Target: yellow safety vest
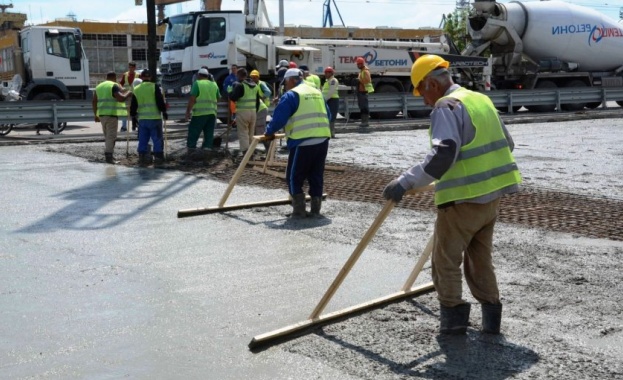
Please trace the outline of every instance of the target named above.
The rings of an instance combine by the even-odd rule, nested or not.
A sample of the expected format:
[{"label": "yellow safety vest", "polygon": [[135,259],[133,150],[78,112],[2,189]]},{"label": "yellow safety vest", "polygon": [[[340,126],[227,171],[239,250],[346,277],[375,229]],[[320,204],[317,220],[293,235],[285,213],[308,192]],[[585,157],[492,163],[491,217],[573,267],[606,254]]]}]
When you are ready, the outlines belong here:
[{"label": "yellow safety vest", "polygon": [[[334,85],[339,85],[339,81],[334,77],[330,78],[332,79],[327,79],[324,84],[322,90],[323,95],[325,95],[329,92],[330,84],[331,83],[336,84]],[[335,98],[339,98],[339,94],[338,91],[334,91],[336,92],[330,97],[333,99]]]},{"label": "yellow safety vest", "polygon": [[268,109],[268,105],[270,104],[270,101],[262,89],[262,85],[265,85],[265,82],[259,80],[258,84],[260,97],[262,101],[260,101],[258,112]]},{"label": "yellow safety vest", "polygon": [[196,80],[196,83],[199,89],[199,96],[196,97],[196,102],[193,107],[192,114],[194,116],[216,115],[217,111],[218,93],[218,86],[212,81],[205,79]]},{"label": "yellow safety vest", "polygon": [[304,82],[290,90],[296,92],[299,96],[299,106],[295,113],[290,117],[285,127],[286,138],[299,139],[323,137],[331,137],[331,132],[329,126],[329,122],[325,102],[320,91],[310,86]]},{"label": "yellow safety vest", "polygon": [[242,82],[244,89],[244,95],[236,101],[236,110],[251,110],[256,111],[256,105],[257,95],[259,90],[257,85],[254,87],[249,86],[246,82]]},{"label": "yellow safety vest", "polygon": [[446,97],[458,99],[466,109],[476,130],[474,138],[470,143],[461,147],[456,162],[435,184],[435,204],[439,205],[458,200],[464,200],[482,196],[512,185],[521,183],[521,177],[500,123],[496,109],[490,99],[485,95],[462,88],[459,88]]},{"label": "yellow safety vest", "polygon": [[96,88],[96,94],[98,99],[97,104],[97,116],[113,116],[120,117],[127,116],[127,110],[124,102],[119,102],[113,97],[112,92],[113,87],[118,84],[112,81],[107,80],[99,84]]},{"label": "yellow safety vest", "polygon": [[[372,93],[374,92],[374,88],[371,82],[370,80],[370,82],[364,85],[365,89],[367,92],[368,93]],[[363,69],[362,68],[358,76],[360,83],[364,75],[366,68]],[[368,72],[369,74],[369,69]]]},{"label": "yellow safety vest", "polygon": [[[132,84],[129,80],[129,71],[123,74],[124,82],[124,84],[123,89],[126,90],[126,91],[131,89],[132,88]],[[135,80],[136,78],[136,72],[135,74]]]},{"label": "yellow safety vest", "polygon": [[134,88],[134,96],[136,97],[138,105],[137,112],[139,120],[161,120],[161,114],[156,103],[156,87],[154,82],[143,82]]}]

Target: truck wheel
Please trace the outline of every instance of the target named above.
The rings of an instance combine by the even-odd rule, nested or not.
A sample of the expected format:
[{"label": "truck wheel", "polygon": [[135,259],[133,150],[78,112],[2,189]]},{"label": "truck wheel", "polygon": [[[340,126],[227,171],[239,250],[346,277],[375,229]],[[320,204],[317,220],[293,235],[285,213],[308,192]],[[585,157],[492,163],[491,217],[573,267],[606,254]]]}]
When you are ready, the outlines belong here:
[{"label": "truck wheel", "polygon": [[0,124],[0,136],[5,136],[9,134],[12,130],[14,126],[14,124]]},{"label": "truck wheel", "polygon": [[429,116],[432,111],[432,109],[430,110],[418,110],[408,111],[408,116],[412,118],[425,118]]},{"label": "truck wheel", "polygon": [[[63,131],[66,128],[67,124],[68,123],[64,122],[62,123],[58,123],[58,131],[59,133]],[[53,124],[48,124],[45,124],[46,128],[52,133],[54,133],[54,129]]]},{"label": "truck wheel", "polygon": [[56,101],[57,100],[61,100],[61,99],[56,93],[50,92],[45,92],[37,94],[33,98],[33,100],[52,100]]},{"label": "truck wheel", "polygon": [[[561,108],[566,111],[578,111],[583,110],[586,105],[586,103],[571,103],[569,104],[563,104],[562,103]],[[586,88],[587,86],[583,81],[575,79],[567,83],[565,87],[570,88]]]},{"label": "truck wheel", "polygon": [[[376,93],[391,94],[395,94],[399,93],[399,89],[394,86],[390,84],[383,84],[379,85],[375,91]],[[371,112],[370,116],[373,118],[384,119],[393,119],[397,117],[398,111],[388,111],[384,112]]]},{"label": "truck wheel", "polygon": [[601,104],[601,102],[591,102],[586,104],[586,107],[590,109],[594,109],[598,108]]},{"label": "truck wheel", "polygon": [[[527,109],[532,112],[537,112],[541,113],[546,112],[553,112],[556,108],[555,103],[550,105],[536,105],[526,106]],[[535,88],[544,89],[550,88],[554,89],[558,87],[553,81],[545,80],[538,82]]]}]

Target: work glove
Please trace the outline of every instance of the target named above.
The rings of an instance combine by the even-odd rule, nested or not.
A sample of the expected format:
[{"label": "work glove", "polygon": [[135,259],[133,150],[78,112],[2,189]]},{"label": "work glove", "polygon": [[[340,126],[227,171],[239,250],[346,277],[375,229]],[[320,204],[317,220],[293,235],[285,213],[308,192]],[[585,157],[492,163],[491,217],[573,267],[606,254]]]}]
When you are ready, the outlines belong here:
[{"label": "work glove", "polygon": [[275,139],[275,134],[264,134],[265,140],[263,141],[271,141]]},{"label": "work glove", "polygon": [[168,120],[168,113],[166,112],[164,112],[162,113],[163,117],[164,120]]},{"label": "work glove", "polygon": [[386,200],[392,200],[398,203],[402,199],[406,191],[402,186],[397,179],[395,179],[388,183],[384,190],[382,194]]}]

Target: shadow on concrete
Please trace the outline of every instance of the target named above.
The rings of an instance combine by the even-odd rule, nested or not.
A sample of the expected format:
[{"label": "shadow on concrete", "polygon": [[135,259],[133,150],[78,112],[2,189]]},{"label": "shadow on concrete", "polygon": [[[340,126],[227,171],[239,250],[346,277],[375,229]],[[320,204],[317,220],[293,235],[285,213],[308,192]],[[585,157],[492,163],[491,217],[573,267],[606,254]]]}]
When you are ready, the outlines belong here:
[{"label": "shadow on concrete", "polygon": [[[119,171],[117,166],[106,165],[102,167],[102,179],[82,187],[60,193],[54,196],[72,202],[37,222],[16,231],[28,233],[37,233],[61,230],[96,230],[109,228],[129,222],[158,203],[176,194],[200,179],[193,176],[184,176],[180,180],[172,181],[167,178],[174,174],[165,170],[145,168],[125,170]],[[114,207],[110,210],[105,209],[113,202],[124,202],[132,199],[133,204],[126,207]],[[41,205],[32,205],[40,207],[43,213],[47,210]],[[146,200],[137,206],[136,200]],[[158,181],[162,186],[154,185],[153,181]],[[147,183],[151,185],[147,188],[141,188]]]}]

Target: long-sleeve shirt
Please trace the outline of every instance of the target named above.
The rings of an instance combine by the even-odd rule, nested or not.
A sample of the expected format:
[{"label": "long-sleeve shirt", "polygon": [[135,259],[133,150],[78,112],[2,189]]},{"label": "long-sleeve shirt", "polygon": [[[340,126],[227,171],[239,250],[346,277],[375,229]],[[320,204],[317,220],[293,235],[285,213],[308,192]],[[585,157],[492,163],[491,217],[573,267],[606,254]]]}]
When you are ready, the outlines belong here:
[{"label": "long-sleeve shirt", "polygon": [[[229,100],[236,102],[244,96],[245,89],[243,83],[235,82],[233,89],[229,95]],[[249,87],[254,87],[258,85],[250,79],[245,79],[244,81]],[[256,108],[255,106],[256,113],[259,108],[259,103],[261,100],[260,96],[259,91],[256,97]]]},{"label": "long-sleeve shirt", "polygon": [[[293,91],[287,91],[281,98],[274,111],[271,122],[267,125],[266,134],[275,134],[280,130],[285,128],[290,118],[298,109],[300,102],[299,94]],[[295,139],[287,138],[287,145],[290,150],[310,139]],[[331,113],[326,103],[325,104],[325,108],[327,112],[328,121],[331,119]],[[298,85],[305,85],[303,81]],[[325,140],[326,138],[321,139]]]},{"label": "long-sleeve shirt", "polygon": [[323,94],[325,101],[329,100],[333,95],[334,94],[338,91],[339,83],[337,79],[333,77],[332,77],[328,79],[327,79],[329,86],[327,92]]},{"label": "long-sleeve shirt", "polygon": [[[157,83],[155,86],[155,95],[156,105],[161,113],[166,113],[167,111],[166,104],[160,87]],[[132,117],[136,117],[138,108],[138,101],[133,93],[130,108],[130,114]]]},{"label": "long-sleeve shirt", "polygon": [[[444,96],[450,96],[436,104],[431,114],[431,132],[432,148],[427,154],[423,161],[403,173],[398,179],[402,187],[407,190],[428,185],[434,181],[440,179],[457,160],[461,147],[469,143],[474,139],[476,130],[466,109],[460,101],[451,97],[451,93],[459,88],[458,84],[454,84],[446,92]],[[487,203],[505,194],[518,191],[518,185],[513,185],[492,193],[467,200],[472,203]],[[514,149],[514,141],[500,118],[501,125],[511,151]],[[467,201],[458,201],[455,203],[461,203]]]}]

